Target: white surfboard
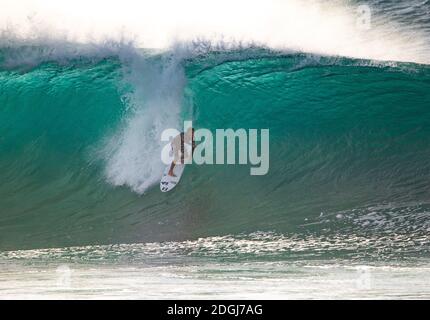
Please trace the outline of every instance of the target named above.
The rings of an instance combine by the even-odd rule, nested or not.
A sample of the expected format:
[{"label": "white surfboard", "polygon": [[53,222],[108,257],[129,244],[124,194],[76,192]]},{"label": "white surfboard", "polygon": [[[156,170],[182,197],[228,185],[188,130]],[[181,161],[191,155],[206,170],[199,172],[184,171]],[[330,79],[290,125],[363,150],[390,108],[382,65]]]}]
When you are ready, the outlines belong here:
[{"label": "white surfboard", "polygon": [[[160,182],[160,190],[163,192],[168,192],[172,190],[179,182],[183,173],[185,166],[185,164],[181,164],[179,163],[175,165],[173,172],[175,176],[174,177],[169,175],[168,174],[171,164],[168,165],[165,169],[163,173],[163,175]],[[186,143],[185,142],[184,147],[187,151],[188,154],[191,154],[192,150],[192,148],[190,144]]]},{"label": "white surfboard", "polygon": [[163,192],[167,192],[172,190],[179,182],[184,170],[185,165],[183,164],[176,164],[173,171],[175,177],[168,175],[169,169],[170,169],[170,165],[166,167],[163,173],[163,175],[160,182],[160,190]]}]

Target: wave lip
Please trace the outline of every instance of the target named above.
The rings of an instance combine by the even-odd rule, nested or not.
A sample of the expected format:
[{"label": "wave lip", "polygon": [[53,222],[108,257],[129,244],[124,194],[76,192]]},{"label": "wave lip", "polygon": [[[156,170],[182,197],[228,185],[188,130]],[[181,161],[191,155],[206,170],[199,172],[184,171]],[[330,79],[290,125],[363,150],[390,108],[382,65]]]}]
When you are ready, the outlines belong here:
[{"label": "wave lip", "polygon": [[175,42],[187,42],[203,39],[215,43],[222,41],[229,43],[255,44],[277,50],[292,50],[309,53],[377,60],[411,62],[427,64],[430,62],[429,52],[427,11],[428,4],[415,1],[412,4],[413,9],[406,13],[403,2],[391,3],[374,0],[363,4],[342,1],[327,2],[320,0],[287,0],[255,0],[251,1],[239,0],[232,3],[227,0],[222,0],[214,5],[209,2],[204,7],[198,0],[188,0],[178,3],[174,0],[148,1],[144,3],[129,1],[124,4],[95,0],[90,6],[82,0],[78,0],[74,3],[58,5],[51,2],[31,3],[18,7],[13,3],[9,3],[2,11],[0,17],[5,23],[1,25],[3,44],[18,39],[52,45],[55,39],[90,44],[125,40],[128,33],[134,36],[129,37],[138,47],[164,50],[171,47]]}]

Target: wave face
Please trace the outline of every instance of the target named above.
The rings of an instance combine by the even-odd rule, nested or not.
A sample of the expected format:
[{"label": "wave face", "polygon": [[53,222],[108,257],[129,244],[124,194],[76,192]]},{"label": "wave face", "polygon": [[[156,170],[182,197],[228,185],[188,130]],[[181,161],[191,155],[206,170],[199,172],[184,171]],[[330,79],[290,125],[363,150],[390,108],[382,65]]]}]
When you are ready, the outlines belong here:
[{"label": "wave face", "polygon": [[[145,241],[179,240],[216,235],[266,231],[282,233],[327,232],[351,234],[377,234],[391,233],[421,236],[429,231],[430,127],[430,68],[425,65],[384,63],[298,54],[281,54],[267,50],[247,48],[233,51],[215,52],[185,58],[181,50],[160,54],[138,53],[99,58],[84,57],[58,62],[45,62],[29,67],[3,67],[0,76],[0,167],[1,249]],[[197,128],[270,128],[270,170],[266,176],[250,176],[248,165],[189,166],[175,191],[167,194],[159,193],[158,183],[163,167],[159,159],[161,145],[159,137],[162,130],[171,126],[180,128],[181,119],[191,119]]]}]

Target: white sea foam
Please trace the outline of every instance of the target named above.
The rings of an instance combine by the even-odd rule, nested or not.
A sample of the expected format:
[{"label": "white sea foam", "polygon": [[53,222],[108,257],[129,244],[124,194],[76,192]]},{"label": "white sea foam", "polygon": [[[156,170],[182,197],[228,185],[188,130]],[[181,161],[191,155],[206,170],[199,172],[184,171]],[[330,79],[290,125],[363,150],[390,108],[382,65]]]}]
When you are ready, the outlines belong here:
[{"label": "white sea foam", "polygon": [[106,161],[106,176],[113,185],[124,185],[128,186],[138,193],[143,193],[149,187],[159,181],[163,168],[163,164],[160,159],[161,150],[164,145],[160,139],[162,131],[166,128],[179,128],[181,107],[184,87],[186,83],[184,71],[181,65],[182,59],[180,51],[170,55],[165,55],[149,58],[136,53],[125,62],[125,81],[131,84],[134,90],[128,95],[129,111],[119,129],[109,140],[104,149],[104,157]]},{"label": "white sea foam", "polygon": [[348,1],[296,0],[220,0],[216,1],[186,0],[182,1],[168,0],[150,0],[140,1],[132,0],[116,1],[102,0],[63,2],[52,0],[0,0],[2,11],[0,15],[0,27],[3,37],[13,30],[15,34],[27,39],[58,37],[72,41],[92,43],[104,38],[117,38],[126,37],[134,40],[139,47],[152,48],[168,48],[173,42],[193,40],[197,38],[228,42],[232,41],[251,42],[277,49],[290,49],[320,54],[349,56],[368,59],[406,61],[424,63],[430,63],[429,44],[421,26],[406,27],[386,17],[377,16],[375,11],[369,6],[371,15],[366,28],[358,27],[363,16],[357,4],[352,4]]}]

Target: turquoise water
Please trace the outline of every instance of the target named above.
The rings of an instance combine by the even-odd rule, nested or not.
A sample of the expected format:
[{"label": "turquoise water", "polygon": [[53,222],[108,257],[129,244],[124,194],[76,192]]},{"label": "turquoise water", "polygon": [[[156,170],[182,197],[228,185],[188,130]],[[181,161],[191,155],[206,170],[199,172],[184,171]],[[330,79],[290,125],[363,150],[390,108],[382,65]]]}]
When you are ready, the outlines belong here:
[{"label": "turquoise water", "polygon": [[[172,54],[154,55],[143,54],[133,58],[138,61],[122,61],[115,57],[92,60],[88,58],[63,62],[45,62],[24,70],[19,68],[5,69],[0,73],[2,115],[0,128],[2,140],[0,157],[2,223],[1,248],[10,249],[129,242],[193,239],[197,237],[267,231],[296,233],[320,231],[328,226],[333,232],[376,233],[386,231],[388,225],[396,232],[419,236],[428,233],[429,166],[430,146],[428,138],[430,131],[430,69],[425,65],[397,63],[392,65],[367,61],[314,56],[302,54],[286,54],[250,48],[233,52],[222,52],[199,55],[177,62],[172,60]],[[176,190],[166,195],[159,192],[157,184],[163,167],[159,159],[160,142],[157,135],[163,127],[163,114],[176,117],[176,127],[180,129],[180,119],[192,119],[196,128],[270,128],[270,170],[266,176],[249,176],[249,165],[190,166]],[[380,229],[362,225],[373,216],[382,221]],[[134,67],[144,73],[136,80]],[[145,70],[152,76],[146,79]]]}]

